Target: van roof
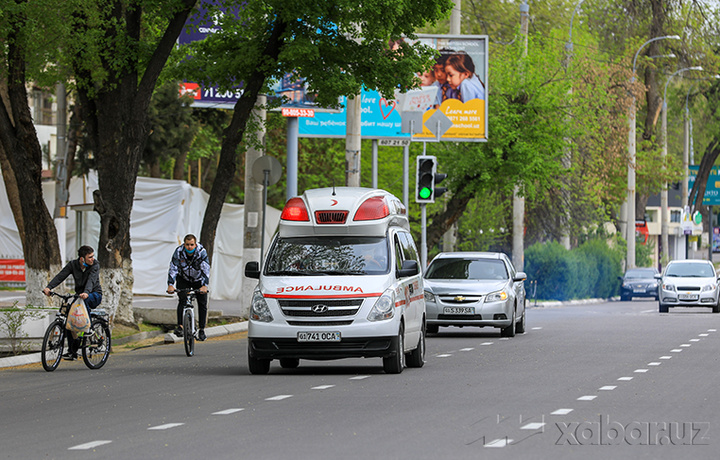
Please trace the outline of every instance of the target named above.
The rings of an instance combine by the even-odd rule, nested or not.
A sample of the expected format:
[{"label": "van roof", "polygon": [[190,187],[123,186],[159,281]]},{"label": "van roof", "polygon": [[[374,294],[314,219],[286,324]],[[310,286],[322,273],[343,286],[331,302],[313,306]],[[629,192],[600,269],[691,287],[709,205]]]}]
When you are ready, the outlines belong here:
[{"label": "van roof", "polygon": [[384,236],[389,227],[395,226],[410,230],[405,206],[398,198],[385,190],[359,187],[329,187],[325,188],[307,190],[300,196],[289,199],[282,213],[279,225],[279,236],[284,237],[291,237],[333,235]]}]

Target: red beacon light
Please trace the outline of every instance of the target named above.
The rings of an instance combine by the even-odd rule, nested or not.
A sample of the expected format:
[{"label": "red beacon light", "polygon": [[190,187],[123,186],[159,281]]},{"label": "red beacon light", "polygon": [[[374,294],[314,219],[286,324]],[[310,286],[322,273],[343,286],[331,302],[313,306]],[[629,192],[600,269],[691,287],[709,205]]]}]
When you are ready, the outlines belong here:
[{"label": "red beacon light", "polygon": [[301,197],[295,197],[288,200],[281,214],[281,220],[294,221],[302,221],[309,222],[309,216],[305,205]]},{"label": "red beacon light", "polygon": [[383,196],[376,196],[368,199],[363,202],[356,212],[353,221],[359,221],[376,220],[384,218],[390,215],[390,209]]}]

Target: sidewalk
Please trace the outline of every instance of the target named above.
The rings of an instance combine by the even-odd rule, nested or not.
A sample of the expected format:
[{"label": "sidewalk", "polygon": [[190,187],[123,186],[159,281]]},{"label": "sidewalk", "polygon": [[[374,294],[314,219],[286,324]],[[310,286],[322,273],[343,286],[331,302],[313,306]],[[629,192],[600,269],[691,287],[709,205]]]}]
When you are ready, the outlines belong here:
[{"label": "sidewalk", "polygon": [[[164,344],[181,342],[184,340],[171,333],[143,332],[111,341],[113,346],[122,345],[162,335],[164,334]],[[205,329],[207,338],[219,337],[236,333],[247,331],[248,325],[247,321],[211,327]],[[37,363],[41,362],[41,352],[4,358],[0,358],[0,368],[5,368]]]}]

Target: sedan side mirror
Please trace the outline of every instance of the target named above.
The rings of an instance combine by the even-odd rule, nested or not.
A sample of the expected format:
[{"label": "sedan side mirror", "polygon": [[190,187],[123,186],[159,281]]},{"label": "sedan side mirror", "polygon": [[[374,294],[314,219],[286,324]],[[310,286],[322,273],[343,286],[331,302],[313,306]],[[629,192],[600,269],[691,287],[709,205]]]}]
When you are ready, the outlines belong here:
[{"label": "sedan side mirror", "polygon": [[517,272],[515,276],[514,278],[513,276],[513,281],[516,282],[521,281],[525,281],[527,278],[527,276],[525,272]]},{"label": "sedan side mirror", "polygon": [[656,274],[655,273],[654,278],[659,280],[662,279],[662,275],[660,274]]},{"label": "sedan side mirror", "polygon": [[401,278],[407,277],[414,276],[419,274],[419,263],[415,260],[407,260],[403,261],[401,269],[398,272],[398,277]]},{"label": "sedan side mirror", "polygon": [[259,262],[255,261],[250,261],[252,262],[247,262],[245,266],[245,276],[248,278],[259,279],[260,275],[259,266]]}]

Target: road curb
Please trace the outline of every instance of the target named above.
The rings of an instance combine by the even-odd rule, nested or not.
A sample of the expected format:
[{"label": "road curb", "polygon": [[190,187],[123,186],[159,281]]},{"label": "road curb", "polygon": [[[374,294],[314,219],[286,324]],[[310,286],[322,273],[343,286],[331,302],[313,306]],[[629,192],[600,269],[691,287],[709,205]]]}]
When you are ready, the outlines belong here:
[{"label": "road curb", "polygon": [[[209,338],[216,337],[247,331],[248,327],[248,321],[242,321],[244,322],[234,323],[206,328],[205,329],[206,336]],[[178,343],[183,341],[183,337],[177,337],[174,333],[170,332],[165,334],[164,339],[164,343]]]}]

